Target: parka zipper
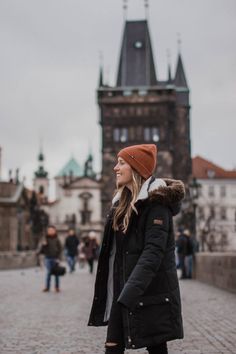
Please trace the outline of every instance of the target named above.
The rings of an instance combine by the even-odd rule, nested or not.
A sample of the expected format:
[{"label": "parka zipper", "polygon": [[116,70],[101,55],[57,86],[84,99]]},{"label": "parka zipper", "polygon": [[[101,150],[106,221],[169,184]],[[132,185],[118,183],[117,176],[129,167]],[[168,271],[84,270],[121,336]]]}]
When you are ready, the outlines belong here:
[{"label": "parka zipper", "polygon": [[[130,326],[129,319],[128,310],[126,307],[125,310],[127,320],[127,324],[128,336],[127,335],[128,341],[128,343],[131,347],[132,339],[131,340]],[[125,254],[123,249],[123,286],[125,283]]]}]

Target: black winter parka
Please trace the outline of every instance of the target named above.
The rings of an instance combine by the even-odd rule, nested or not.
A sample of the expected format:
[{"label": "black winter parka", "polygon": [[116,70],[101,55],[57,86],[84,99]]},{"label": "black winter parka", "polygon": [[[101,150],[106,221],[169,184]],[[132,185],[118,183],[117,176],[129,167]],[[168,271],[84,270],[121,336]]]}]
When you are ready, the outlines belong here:
[{"label": "black winter parka", "polygon": [[[146,197],[138,200],[135,205],[139,214],[133,212],[131,216],[129,226],[124,238],[123,251],[123,260],[119,275],[122,288],[118,301],[122,306],[122,311],[125,345],[127,349],[133,349],[156,345],[166,341],[183,338],[183,330],[179,287],[175,262],[175,245],[172,216],[177,214],[180,208],[180,203],[184,196],[184,186],[181,181],[165,179],[166,186],[162,186],[155,190],[155,179],[145,184],[150,189],[146,191]],[[109,257],[114,235],[112,226],[114,207],[108,216],[104,231],[104,235],[98,263],[94,297],[88,325],[93,326],[102,326],[108,324],[104,320],[107,296],[107,285],[109,270]]]}]

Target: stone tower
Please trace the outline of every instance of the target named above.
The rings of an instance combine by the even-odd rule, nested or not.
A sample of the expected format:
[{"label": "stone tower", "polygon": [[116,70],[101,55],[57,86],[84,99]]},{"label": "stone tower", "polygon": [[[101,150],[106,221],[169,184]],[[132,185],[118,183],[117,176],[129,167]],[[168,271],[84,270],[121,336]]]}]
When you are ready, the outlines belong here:
[{"label": "stone tower", "polygon": [[168,70],[168,76],[166,81],[161,81],[157,79],[147,19],[139,21],[125,21],[116,85],[112,87],[105,85],[103,81],[102,69],[100,70],[99,85],[97,92],[97,97],[100,110],[100,122],[102,130],[102,209],[104,218],[111,204],[111,200],[115,187],[115,178],[113,170],[116,160],[117,152],[122,148],[129,145],[147,143],[157,144],[158,152],[156,176],[179,178],[187,182],[191,172],[191,152],[189,110],[189,91],[180,52],[179,54],[174,78],[171,77],[170,67]]}]

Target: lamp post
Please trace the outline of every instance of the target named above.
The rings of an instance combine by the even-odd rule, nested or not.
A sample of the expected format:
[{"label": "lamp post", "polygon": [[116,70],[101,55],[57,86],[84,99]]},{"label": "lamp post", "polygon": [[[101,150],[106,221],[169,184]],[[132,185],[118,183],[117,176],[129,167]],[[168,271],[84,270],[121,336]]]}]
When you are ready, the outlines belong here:
[{"label": "lamp post", "polygon": [[196,231],[197,233],[196,226],[196,218],[197,201],[199,197],[199,191],[201,187],[201,184],[197,181],[196,177],[193,177],[192,181],[189,185],[191,200],[192,205],[193,209],[193,238],[196,243]]}]

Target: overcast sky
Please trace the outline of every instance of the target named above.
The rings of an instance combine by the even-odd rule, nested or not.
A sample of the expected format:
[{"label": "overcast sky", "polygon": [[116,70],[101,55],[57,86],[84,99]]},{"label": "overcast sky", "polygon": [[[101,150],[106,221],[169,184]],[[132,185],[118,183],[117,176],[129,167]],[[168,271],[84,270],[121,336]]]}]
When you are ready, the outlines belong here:
[{"label": "overcast sky", "polygon": [[[101,165],[100,158],[101,134],[98,122],[98,108],[96,102],[96,89],[98,81],[99,61],[99,52],[103,51],[105,78],[106,82],[113,85],[116,77],[123,25],[122,0],[0,0],[0,144],[3,149],[3,176],[7,177],[8,169],[19,167],[29,186],[34,171],[37,167],[37,157],[41,138],[46,159],[46,168],[52,178],[72,155],[83,165],[90,146],[95,156],[95,166],[98,171]],[[158,79],[166,79],[167,71],[167,49],[171,51],[172,72],[175,71],[177,56],[177,33],[181,34],[182,43],[181,50],[185,69],[191,93],[191,121],[192,155],[199,154],[226,168],[236,168],[236,0],[231,0],[150,0],[149,23]],[[128,19],[144,19],[144,0],[129,0]]]}]

